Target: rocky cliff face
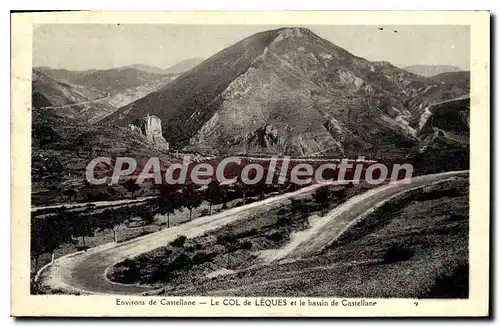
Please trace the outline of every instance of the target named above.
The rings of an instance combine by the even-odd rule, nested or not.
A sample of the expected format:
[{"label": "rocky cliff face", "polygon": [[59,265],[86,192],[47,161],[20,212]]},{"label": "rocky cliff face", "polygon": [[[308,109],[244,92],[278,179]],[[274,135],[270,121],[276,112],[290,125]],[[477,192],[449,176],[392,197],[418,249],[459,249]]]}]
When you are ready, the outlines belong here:
[{"label": "rocky cliff face", "polygon": [[125,125],[150,112],[162,120],[163,133],[168,140],[191,149],[215,149],[223,153],[244,152],[265,152],[309,156],[319,154],[348,155],[365,154],[371,156],[394,152],[401,152],[418,144],[418,123],[430,104],[463,95],[467,91],[404,71],[386,62],[371,62],[355,56],[304,28],[285,28],[256,34],[216,54],[163,88],[120,109],[105,119],[106,123]]},{"label": "rocky cliff face", "polygon": [[156,116],[152,116],[148,114],[141,119],[130,125],[132,131],[140,132],[146,138],[148,143],[154,147],[164,150],[169,151],[169,144],[163,136],[161,124],[161,120]]}]

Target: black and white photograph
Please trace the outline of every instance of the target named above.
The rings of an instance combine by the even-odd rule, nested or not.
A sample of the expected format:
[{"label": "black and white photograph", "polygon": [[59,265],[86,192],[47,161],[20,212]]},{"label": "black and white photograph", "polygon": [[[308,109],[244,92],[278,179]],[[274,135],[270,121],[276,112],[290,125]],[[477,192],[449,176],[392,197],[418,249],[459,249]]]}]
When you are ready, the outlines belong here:
[{"label": "black and white photograph", "polygon": [[[275,308],[299,305],[317,309],[335,306],[369,309],[388,299],[406,299],[416,307],[431,299],[471,300],[471,120],[471,111],[490,108],[471,108],[472,33],[470,24],[252,24],[124,23],[55,23],[33,24],[32,31],[30,173],[29,263],[30,295],[56,297],[107,295],[115,307],[147,306],[151,297],[160,304],[186,307],[219,305]],[[487,224],[489,217],[473,217]]]}]

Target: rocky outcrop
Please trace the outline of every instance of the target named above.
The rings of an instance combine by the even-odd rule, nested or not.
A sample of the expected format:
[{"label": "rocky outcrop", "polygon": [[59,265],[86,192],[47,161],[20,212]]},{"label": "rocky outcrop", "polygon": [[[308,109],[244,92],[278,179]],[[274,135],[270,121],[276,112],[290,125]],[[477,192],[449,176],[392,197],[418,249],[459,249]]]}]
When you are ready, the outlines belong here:
[{"label": "rocky outcrop", "polygon": [[163,150],[169,150],[169,144],[163,136],[162,131],[161,123],[161,119],[156,116],[148,114],[144,117],[131,124],[130,127],[132,131],[140,132],[147,140],[149,144],[155,147],[159,148]]}]

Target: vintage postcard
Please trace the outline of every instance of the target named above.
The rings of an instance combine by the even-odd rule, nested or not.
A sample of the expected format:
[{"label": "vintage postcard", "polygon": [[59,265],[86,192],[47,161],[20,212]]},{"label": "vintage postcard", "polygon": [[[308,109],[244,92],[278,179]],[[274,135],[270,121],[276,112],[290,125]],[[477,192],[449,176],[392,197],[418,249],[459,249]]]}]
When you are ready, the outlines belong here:
[{"label": "vintage postcard", "polygon": [[489,96],[490,12],[294,12],[56,12],[12,14],[12,120],[11,315],[18,316],[264,317],[489,316],[489,158]]}]

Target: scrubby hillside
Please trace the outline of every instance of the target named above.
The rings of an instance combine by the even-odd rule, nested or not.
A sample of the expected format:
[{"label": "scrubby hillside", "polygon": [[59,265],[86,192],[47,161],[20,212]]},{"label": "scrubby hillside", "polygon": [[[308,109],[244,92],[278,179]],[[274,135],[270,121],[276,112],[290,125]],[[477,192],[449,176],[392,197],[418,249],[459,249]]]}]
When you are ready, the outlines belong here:
[{"label": "scrubby hillside", "polygon": [[79,86],[70,85],[56,80],[36,70],[33,70],[32,87],[32,107],[42,110],[51,110],[55,114],[64,117],[90,122],[95,122],[115,111],[117,108],[111,104],[108,95],[104,92]]}]

